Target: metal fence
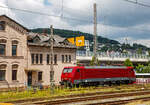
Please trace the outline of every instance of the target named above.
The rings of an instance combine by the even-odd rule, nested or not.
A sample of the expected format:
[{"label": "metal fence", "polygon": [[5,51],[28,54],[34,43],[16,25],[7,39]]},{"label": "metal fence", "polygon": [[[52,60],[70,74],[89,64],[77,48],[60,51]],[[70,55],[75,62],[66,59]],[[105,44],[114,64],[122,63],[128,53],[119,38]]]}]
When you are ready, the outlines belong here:
[{"label": "metal fence", "polygon": [[[131,53],[127,53],[113,52],[101,52],[97,53],[98,57],[102,57],[117,58],[127,58],[142,59],[149,59],[150,61],[150,56],[149,56],[145,54],[141,54]],[[77,50],[76,56],[89,57],[93,56],[95,54],[92,52],[78,51]]]},{"label": "metal fence", "polygon": [[150,83],[150,78],[136,78],[136,84],[149,83]]}]

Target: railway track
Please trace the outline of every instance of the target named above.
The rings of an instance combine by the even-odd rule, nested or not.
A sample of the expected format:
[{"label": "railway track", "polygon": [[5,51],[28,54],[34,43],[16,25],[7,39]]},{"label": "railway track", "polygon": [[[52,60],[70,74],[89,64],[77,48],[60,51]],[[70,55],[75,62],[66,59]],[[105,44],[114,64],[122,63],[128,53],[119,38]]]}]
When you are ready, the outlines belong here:
[{"label": "railway track", "polygon": [[[104,105],[117,105],[127,103],[130,101],[136,100],[137,98],[137,100],[141,99],[142,101],[142,98],[140,97],[140,98],[136,96],[141,96],[149,95],[149,97],[146,98],[149,99],[150,99],[150,92],[149,90],[145,91],[140,91],[132,92],[118,93],[104,94],[91,95],[85,96],[80,96],[68,98],[61,99],[49,100],[42,101],[38,102],[34,102],[31,104],[38,105],[61,105],[59,104],[64,105],[68,105],[66,104],[70,105],[72,104],[74,105],[74,103],[78,103],[77,105],[83,104],[81,105],[85,104],[85,102],[95,101],[95,102],[97,101],[97,103],[94,104],[93,102],[92,105],[99,105],[97,104]],[[134,98],[122,100],[119,100],[118,102],[117,98],[121,98],[122,97],[136,97]],[[112,99],[116,99],[116,101],[109,101]],[[86,105],[91,105],[90,103],[86,103]],[[106,100],[107,101],[102,101],[102,100]],[[100,102],[98,101],[97,100],[100,100]]]},{"label": "railway track", "polygon": [[[93,91],[93,89],[98,91],[96,92],[88,93],[84,93],[82,94],[83,93],[69,95],[65,96],[61,96],[51,97],[52,98],[48,97],[43,97],[39,98],[41,97],[37,98],[25,99],[10,101],[7,101],[7,103],[14,103],[16,105],[28,105],[26,104],[22,104],[25,103],[29,103],[36,102],[40,101],[41,102],[45,100],[48,100],[48,102],[51,98],[51,100],[60,99],[68,98],[73,97],[78,97],[89,96],[100,95],[109,94],[120,93],[127,92],[127,90],[123,90],[121,89],[120,91],[120,87],[118,87],[118,91],[116,90],[117,91],[107,92],[101,92],[103,91],[98,89],[103,89],[105,88],[106,90],[110,88],[111,87],[105,86],[103,87],[99,87],[91,88]],[[135,87],[137,87],[137,90],[128,90],[128,92],[141,91],[141,88],[143,92],[144,91],[148,90],[147,91],[149,90],[150,91],[147,87],[146,89],[146,87],[142,89],[142,87],[144,86],[139,85]],[[71,92],[74,91],[79,91],[86,90],[86,89],[82,89],[78,88],[80,89],[76,88],[78,89],[69,89],[67,90]],[[129,85],[128,87],[133,87],[133,85]],[[126,88],[126,86],[123,87]],[[112,85],[111,88],[113,87]],[[89,92],[89,89],[87,89],[88,90]],[[115,88],[117,88],[116,86]]]},{"label": "railway track", "polygon": [[[129,99],[123,100],[113,101],[103,102],[99,102],[87,104],[85,105],[124,105],[131,102],[140,101],[138,100],[145,101],[149,101],[150,100],[150,96],[148,97],[141,98]],[[144,103],[143,105],[145,105]],[[83,105],[83,104],[82,103],[82,105]]]}]

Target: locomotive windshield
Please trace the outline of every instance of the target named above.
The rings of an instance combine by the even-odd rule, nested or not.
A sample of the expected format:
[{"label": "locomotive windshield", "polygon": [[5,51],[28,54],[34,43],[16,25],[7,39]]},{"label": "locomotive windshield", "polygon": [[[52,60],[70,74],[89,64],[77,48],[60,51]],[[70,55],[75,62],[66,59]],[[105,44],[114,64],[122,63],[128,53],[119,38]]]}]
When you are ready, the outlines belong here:
[{"label": "locomotive windshield", "polygon": [[63,74],[64,73],[71,73],[73,69],[71,68],[64,68]]}]

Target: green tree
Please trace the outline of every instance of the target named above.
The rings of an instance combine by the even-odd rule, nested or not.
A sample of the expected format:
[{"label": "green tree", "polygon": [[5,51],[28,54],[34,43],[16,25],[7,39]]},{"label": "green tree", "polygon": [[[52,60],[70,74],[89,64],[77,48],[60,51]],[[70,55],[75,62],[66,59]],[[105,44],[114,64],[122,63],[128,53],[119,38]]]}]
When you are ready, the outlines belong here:
[{"label": "green tree", "polygon": [[136,66],[136,72],[138,73],[142,73],[142,71],[144,67],[144,65],[138,64],[138,66]]},{"label": "green tree", "polygon": [[142,54],[142,48],[139,48],[137,51],[138,54]]},{"label": "green tree", "polygon": [[133,67],[133,63],[129,60],[131,59],[127,59],[124,61],[124,65],[127,66]]},{"label": "green tree", "polygon": [[150,51],[148,51],[149,57],[150,55]]},{"label": "green tree", "polygon": [[150,73],[150,63],[148,66],[140,65],[139,65],[135,68],[137,69],[136,72],[139,73]]},{"label": "green tree", "polygon": [[[91,61],[90,62],[91,67],[92,66],[99,65],[99,63],[98,58],[97,60],[95,56],[93,56]],[[95,62],[96,59],[96,64]]]}]

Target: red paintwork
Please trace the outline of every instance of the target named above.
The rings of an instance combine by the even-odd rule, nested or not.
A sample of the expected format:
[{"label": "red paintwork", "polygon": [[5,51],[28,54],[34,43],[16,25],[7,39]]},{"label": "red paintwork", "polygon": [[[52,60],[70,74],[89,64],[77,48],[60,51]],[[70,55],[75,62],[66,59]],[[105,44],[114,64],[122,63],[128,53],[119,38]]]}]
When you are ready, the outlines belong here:
[{"label": "red paintwork", "polygon": [[[120,68],[102,68],[98,69],[92,68],[88,69],[90,68],[86,68],[83,66],[76,66],[72,67],[64,67],[67,68],[73,68],[72,72],[70,73],[63,73],[62,71],[61,80],[61,81],[65,81],[64,80],[72,82],[74,85],[74,80],[88,79],[99,78],[117,78],[121,77],[119,78],[126,77],[135,78],[135,74],[132,67]],[[80,72],[77,72],[77,69],[80,69]]]}]

